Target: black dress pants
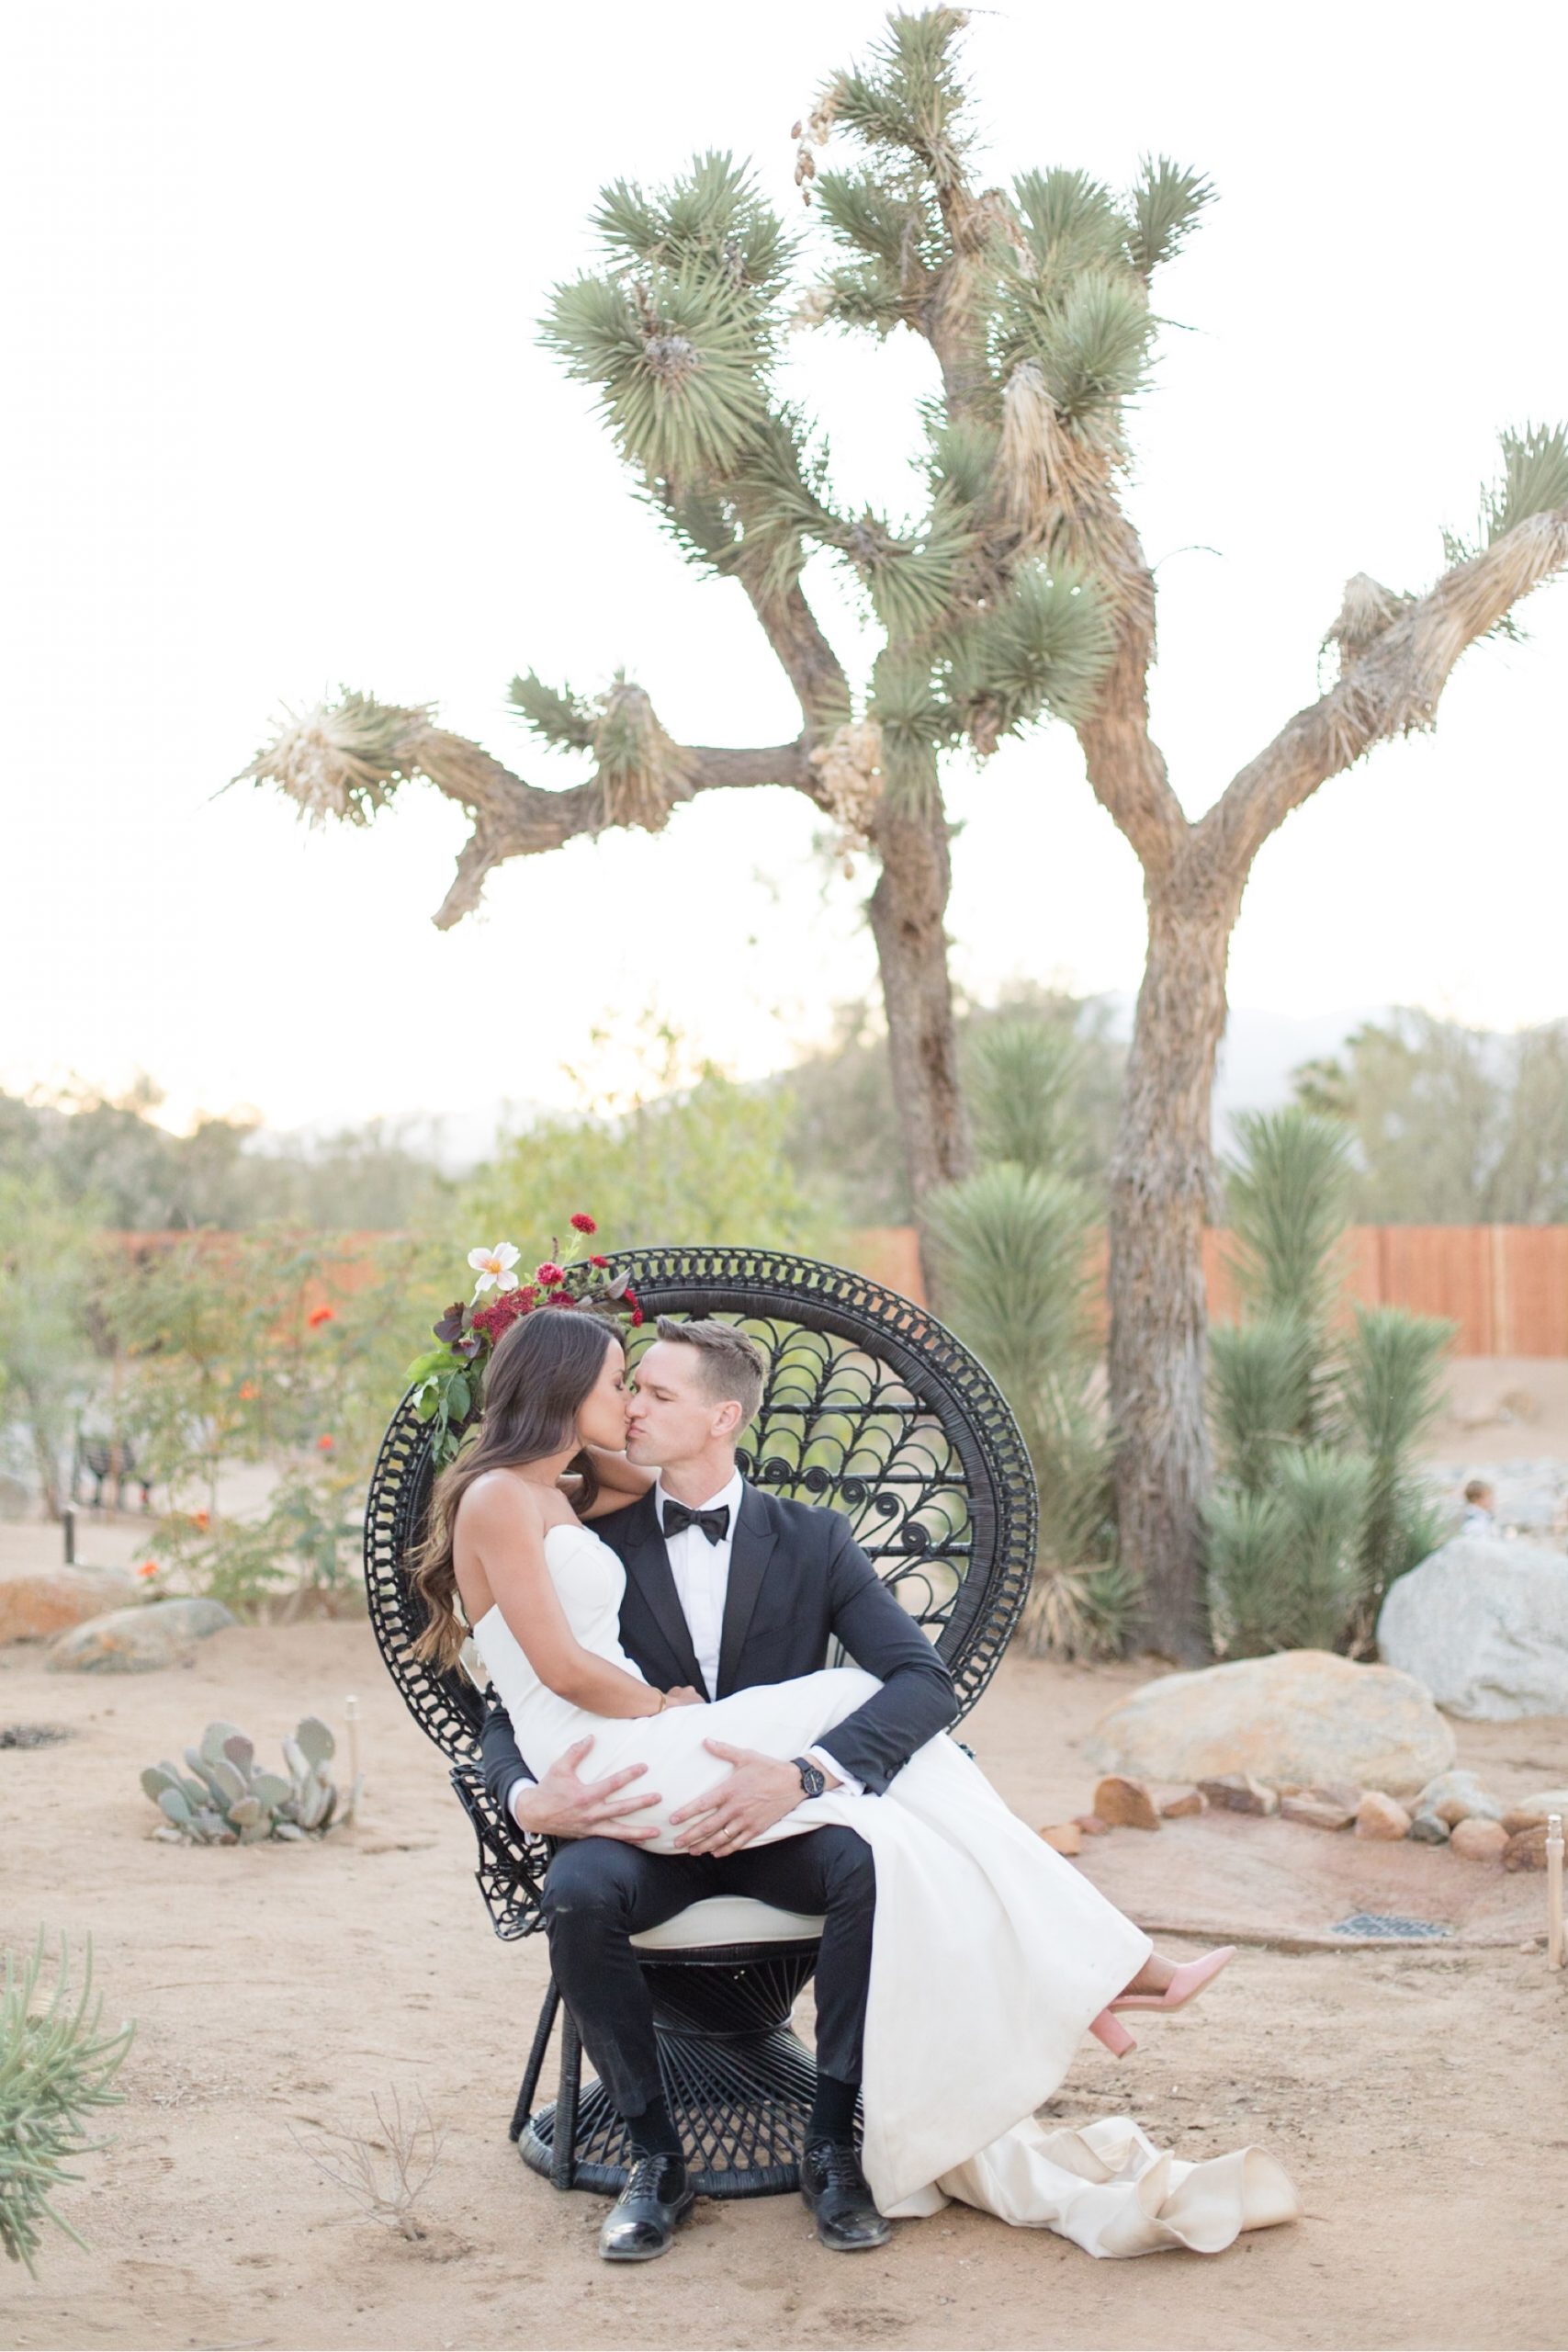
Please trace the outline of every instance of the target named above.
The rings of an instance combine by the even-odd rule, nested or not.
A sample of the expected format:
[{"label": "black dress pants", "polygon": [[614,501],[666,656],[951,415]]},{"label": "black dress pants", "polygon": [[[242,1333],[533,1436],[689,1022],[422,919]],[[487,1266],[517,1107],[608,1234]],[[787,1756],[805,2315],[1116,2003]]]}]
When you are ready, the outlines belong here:
[{"label": "black dress pants", "polygon": [[550,1863],[543,1888],[543,1905],[554,1976],[597,2074],[618,2114],[639,2115],[660,2092],[651,2000],[631,1935],[664,1922],[697,1901],[717,1895],[745,1896],[825,1919],[816,1973],[817,2054],[819,2069],[840,2081],[859,2081],[871,1956],[875,1883],[872,1851],[852,1830],[830,1826],[726,1857],[654,1854],[626,1841],[591,1837],[564,1843]]}]

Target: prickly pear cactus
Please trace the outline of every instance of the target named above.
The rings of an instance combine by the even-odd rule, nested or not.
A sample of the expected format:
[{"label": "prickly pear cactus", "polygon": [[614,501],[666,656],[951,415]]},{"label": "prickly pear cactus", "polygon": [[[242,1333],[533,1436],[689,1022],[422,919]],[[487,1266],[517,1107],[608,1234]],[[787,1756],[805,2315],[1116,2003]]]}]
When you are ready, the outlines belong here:
[{"label": "prickly pear cactus", "polygon": [[167,1759],[142,1771],[141,1786],[163,1817],[152,1836],[168,1841],[229,1845],[275,1839],[289,1843],[324,1834],[333,1822],[352,1819],[361,1786],[357,1781],[340,1812],[338,1789],[326,1769],[336,1749],[331,1728],[316,1717],[306,1717],[282,1744],[287,1774],[255,1769],[255,1744],[232,1724],[209,1724],[198,1745],[184,1749],[185,1772]]}]

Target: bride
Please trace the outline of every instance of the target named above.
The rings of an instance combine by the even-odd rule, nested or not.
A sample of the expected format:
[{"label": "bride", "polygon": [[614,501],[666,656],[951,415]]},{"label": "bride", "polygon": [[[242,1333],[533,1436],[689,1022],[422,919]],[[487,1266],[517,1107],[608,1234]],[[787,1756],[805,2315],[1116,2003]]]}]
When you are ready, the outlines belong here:
[{"label": "bride", "polygon": [[[861,2083],[864,2177],[882,2217],[930,2214],[954,2196],[1016,2223],[1053,2227],[1097,2254],[1137,2254],[1174,2244],[1217,2251],[1242,2229],[1292,2218],[1298,2208],[1289,2180],[1258,2149],[1190,2166],[1156,2153],[1126,2118],[1077,2132],[1045,2130],[1033,2113],[1060,2086],[1086,2029],[1118,2052],[1133,2046],[1113,2007],[1174,2007],[1223,1965],[1228,1951],[1178,1970],[1081,1875],[1012,1815],[966,1753],[942,1733],[919,1746],[875,1796],[800,1775],[810,1794],[745,1843],[758,1848],[839,1825],[864,1842],[874,1862],[874,1905]],[[623,1647],[620,1623],[627,1570],[589,1523],[647,1494],[654,1475],[626,1461],[627,1372],[618,1334],[590,1315],[550,1310],[523,1317],[498,1341],[487,1371],[482,1435],[442,1476],[415,1581],[430,1617],[416,1651],[443,1667],[453,1662],[468,1629],[532,1771],[541,1776],[592,1735],[597,1771],[647,1770],[660,1796],[639,1811],[640,1838],[653,1855],[686,1853],[681,1826],[727,1776],[737,1748],[800,1761],[883,1690],[878,1679],[852,1665],[751,1684],[708,1702],[689,1683],[659,1689]],[[668,2234],[634,2250],[662,2252]]]}]

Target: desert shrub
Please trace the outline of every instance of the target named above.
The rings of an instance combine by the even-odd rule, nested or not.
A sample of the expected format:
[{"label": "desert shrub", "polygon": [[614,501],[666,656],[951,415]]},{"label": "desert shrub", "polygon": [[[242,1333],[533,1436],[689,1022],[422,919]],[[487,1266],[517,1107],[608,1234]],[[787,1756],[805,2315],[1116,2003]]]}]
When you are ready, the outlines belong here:
[{"label": "desert shrub", "polygon": [[73,1425],[93,1391],[96,1376],[87,1326],[87,1304],[94,1287],[96,1235],[92,1208],[68,1199],[51,1170],[0,1166],[0,1412],[24,1438],[46,1512],[58,1519],[65,1498],[62,1468]]},{"label": "desert shrub", "polygon": [[1078,1144],[1070,1110],[1076,1048],[1071,1039],[1034,1024],[999,1023],[976,1037],[973,1047],[978,1145],[983,1154],[1031,1155],[997,1157],[972,1177],[935,1193],[926,1204],[926,1218],[946,1317],[991,1370],[1016,1415],[1034,1471],[1040,1503],[1040,1532],[1033,1581],[1019,1631],[1025,1649],[1086,1656],[1114,1654],[1123,1648],[1138,1598],[1134,1579],[1115,1561],[1109,1436],[1090,1392],[1098,1351],[1092,1329],[1088,1246],[1095,1203],[1089,1190],[1066,1172]]},{"label": "desert shrub", "polygon": [[1337,1336],[1332,1324],[1347,1215],[1348,1170],[1344,1133],[1332,1122],[1297,1107],[1238,1121],[1243,1153],[1229,1168],[1228,1199],[1239,1251],[1236,1272],[1247,1311],[1241,1323],[1215,1326],[1210,1336],[1210,1401],[1220,1479],[1205,1506],[1208,1592],[1215,1645],[1232,1657],[1305,1645],[1364,1654],[1372,1645],[1378,1610],[1388,1587],[1441,1540],[1441,1512],[1426,1497],[1415,1467],[1416,1450],[1440,1406],[1440,1361],[1454,1327],[1393,1309],[1356,1309],[1350,1333]]},{"label": "desert shrub", "polygon": [[102,2030],[102,1997],[94,1998],[91,1946],[86,1949],[79,1989],[72,1990],[69,1950],[62,1935],[51,1987],[45,1991],[45,1939],[41,1930],[27,1961],[7,1950],[0,1997],[0,2243],[10,2259],[22,2261],[34,2275],[42,2222],[51,2222],[81,2246],[85,2242],[51,2202],[59,2188],[82,2177],[68,2168],[74,2159],[104,2144],[87,2135],[87,2119],[93,2111],[119,2100],[112,2085],[134,2032],[129,2022],[111,2034]]},{"label": "desert shrub", "polygon": [[[250,1616],[359,1607],[362,1597],[358,1554],[362,1497],[383,1429],[400,1393],[404,1330],[438,1309],[434,1253],[415,1239],[348,1246],[332,1237],[265,1231],[235,1236],[194,1236],[125,1264],[107,1291],[106,1315],[125,1367],[118,1412],[142,1464],[162,1487],[167,1506],[153,1534],[153,1548],[180,1582]],[[221,1510],[219,1480],[229,1464],[267,1463],[276,1473],[265,1507],[245,1518]]]}]

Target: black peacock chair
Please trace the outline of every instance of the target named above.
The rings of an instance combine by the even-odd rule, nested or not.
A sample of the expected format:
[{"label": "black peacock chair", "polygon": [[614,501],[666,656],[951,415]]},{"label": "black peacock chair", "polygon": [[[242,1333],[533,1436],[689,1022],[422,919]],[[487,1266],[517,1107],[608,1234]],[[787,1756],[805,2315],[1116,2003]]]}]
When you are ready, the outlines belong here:
[{"label": "black peacock chair", "polygon": [[[1029,1459],[1009,1406],[978,1360],[923,1307],[840,1266],[760,1250],[665,1246],[618,1253],[611,1266],[632,1278],[648,1321],[627,1336],[633,1365],[660,1316],[730,1319],[757,1338],[770,1360],[765,1396],[739,1461],[753,1483],[845,1512],[863,1548],[945,1660],[965,1713],[993,1675],[1025,1600],[1036,1549],[1037,1499]],[[790,2028],[791,2007],[814,1971],[821,1921],[741,1898],[714,1898],[637,1937],[654,2002],[664,2086],[699,2193],[728,2198],[779,2193],[798,2187],[797,2156],[814,2090],[814,2061]],[[461,1668],[440,1675],[410,1657],[424,1617],[404,1567],[422,1530],[433,1480],[430,1430],[406,1397],[387,1431],[369,1488],[365,1552],[370,1613],[386,1664],[417,1723],[450,1760],[452,1782],[479,1838],[478,1882],[498,1936],[513,1940],[538,1931],[550,1842],[526,1836],[491,1804],[478,1765],[484,1698]],[[561,1998],[552,1981],[541,2010],[510,2129],[526,2163],[558,2186],[616,2194],[626,2177],[625,2130],[596,2081],[581,2082],[581,2044],[569,2012],[561,2018],[560,2082],[554,2104],[531,2111]]]}]

